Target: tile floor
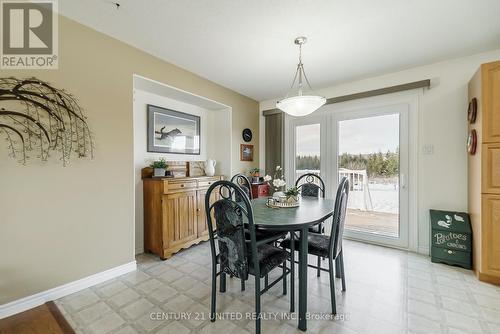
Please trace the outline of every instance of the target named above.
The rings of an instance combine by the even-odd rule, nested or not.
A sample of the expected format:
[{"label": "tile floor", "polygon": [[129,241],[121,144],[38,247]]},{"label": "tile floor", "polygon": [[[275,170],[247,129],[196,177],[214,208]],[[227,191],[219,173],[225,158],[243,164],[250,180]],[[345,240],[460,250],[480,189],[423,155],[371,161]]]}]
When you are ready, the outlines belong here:
[{"label": "tile floor", "polygon": [[[396,250],[349,241],[345,241],[345,254],[347,290],[343,295],[339,289],[341,281],[337,280],[337,294],[339,320],[309,320],[308,333],[342,333],[346,334],[365,333],[446,333],[450,334],[469,333],[500,334],[500,287],[478,282],[470,271],[438,264],[432,264],[428,257]],[[132,333],[169,333],[176,334],[199,333],[254,333],[254,321],[245,319],[246,312],[253,312],[253,277],[248,282],[246,291],[241,293],[238,279],[227,279],[227,293],[218,294],[218,310],[226,317],[239,315],[231,312],[242,312],[244,318],[240,320],[222,319],[212,323],[207,320],[210,302],[210,254],[207,242],[179,253],[165,262],[152,255],[141,255],[137,257],[139,270],[55,301],[77,333],[119,334]],[[262,312],[277,312],[278,320],[263,320],[263,333],[283,334],[288,333],[302,333],[297,328],[297,320],[289,315],[289,297],[281,294],[280,282],[262,297]],[[309,295],[308,309],[312,317],[328,315],[330,310],[328,276],[325,272],[317,279],[314,269],[309,269]]]}]

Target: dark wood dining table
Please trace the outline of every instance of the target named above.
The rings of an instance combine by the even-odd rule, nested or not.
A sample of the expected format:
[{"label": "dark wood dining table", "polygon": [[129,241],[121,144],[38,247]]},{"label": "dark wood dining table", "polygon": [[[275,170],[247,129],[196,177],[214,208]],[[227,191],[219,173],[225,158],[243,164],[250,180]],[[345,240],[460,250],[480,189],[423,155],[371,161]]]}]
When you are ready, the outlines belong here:
[{"label": "dark wood dining table", "polygon": [[[266,205],[267,198],[259,198],[252,200],[254,223],[259,228],[293,232],[300,231],[299,262],[299,293],[298,291],[299,307],[298,328],[303,331],[307,331],[307,279],[308,257],[308,231],[310,227],[323,221],[333,216],[335,200],[309,197],[303,197],[300,201],[300,205],[295,208],[271,208]],[[290,293],[294,293],[293,288]]]}]

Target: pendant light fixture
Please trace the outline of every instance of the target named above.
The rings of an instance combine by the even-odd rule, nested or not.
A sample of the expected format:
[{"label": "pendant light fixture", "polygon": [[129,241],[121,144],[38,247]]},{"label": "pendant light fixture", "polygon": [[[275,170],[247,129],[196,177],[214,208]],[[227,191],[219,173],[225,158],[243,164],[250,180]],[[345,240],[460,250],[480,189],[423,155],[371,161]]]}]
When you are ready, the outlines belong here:
[{"label": "pendant light fixture", "polygon": [[[321,96],[315,95],[308,80],[304,70],[304,66],[302,62],[302,45],[307,42],[307,38],[302,36],[295,39],[294,43],[299,46],[299,61],[293,81],[289,91],[285,98],[276,103],[277,108],[292,116],[305,116],[315,111],[326,103],[326,99]],[[296,95],[289,97],[295,85],[297,79],[298,77],[298,89]],[[310,91],[309,94],[304,95],[303,86],[303,81],[304,79]]]}]

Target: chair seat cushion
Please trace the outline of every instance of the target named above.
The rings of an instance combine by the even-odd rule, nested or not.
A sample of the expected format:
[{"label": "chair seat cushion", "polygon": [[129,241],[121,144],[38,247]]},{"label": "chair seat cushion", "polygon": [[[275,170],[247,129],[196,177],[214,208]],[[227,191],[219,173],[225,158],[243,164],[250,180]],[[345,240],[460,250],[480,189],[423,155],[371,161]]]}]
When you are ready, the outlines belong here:
[{"label": "chair seat cushion", "polygon": [[[260,277],[263,277],[267,274],[272,270],[277,267],[285,261],[289,256],[288,252],[280,248],[267,244],[262,244],[257,248],[260,273]],[[250,274],[255,275],[255,272],[252,259],[252,256],[249,243],[247,243],[248,254],[249,272]]]},{"label": "chair seat cushion", "polygon": [[[325,235],[314,233],[308,233],[308,253],[313,255],[317,255],[323,257],[328,257],[328,249],[329,245],[330,237]],[[281,242],[281,247],[291,249],[291,241],[290,237],[288,237]],[[294,244],[295,250],[299,251],[298,250],[300,246],[300,241],[295,237]]]}]

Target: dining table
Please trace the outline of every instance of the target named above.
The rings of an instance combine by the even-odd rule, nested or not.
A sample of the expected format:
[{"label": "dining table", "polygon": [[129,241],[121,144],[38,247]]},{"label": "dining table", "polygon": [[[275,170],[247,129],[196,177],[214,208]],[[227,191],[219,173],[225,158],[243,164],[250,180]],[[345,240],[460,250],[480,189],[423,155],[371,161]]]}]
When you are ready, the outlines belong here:
[{"label": "dining table", "polygon": [[[254,223],[256,227],[276,231],[287,231],[293,233],[300,232],[299,244],[298,277],[299,281],[298,298],[299,302],[298,317],[298,328],[303,331],[307,331],[307,280],[308,258],[308,238],[309,228],[324,221],[332,216],[334,212],[335,201],[331,199],[318,198],[312,197],[302,197],[297,207],[276,208],[267,206],[267,198],[258,198],[252,200]],[[291,299],[294,300],[295,289],[290,289]],[[294,259],[294,253],[291,258]]]}]

